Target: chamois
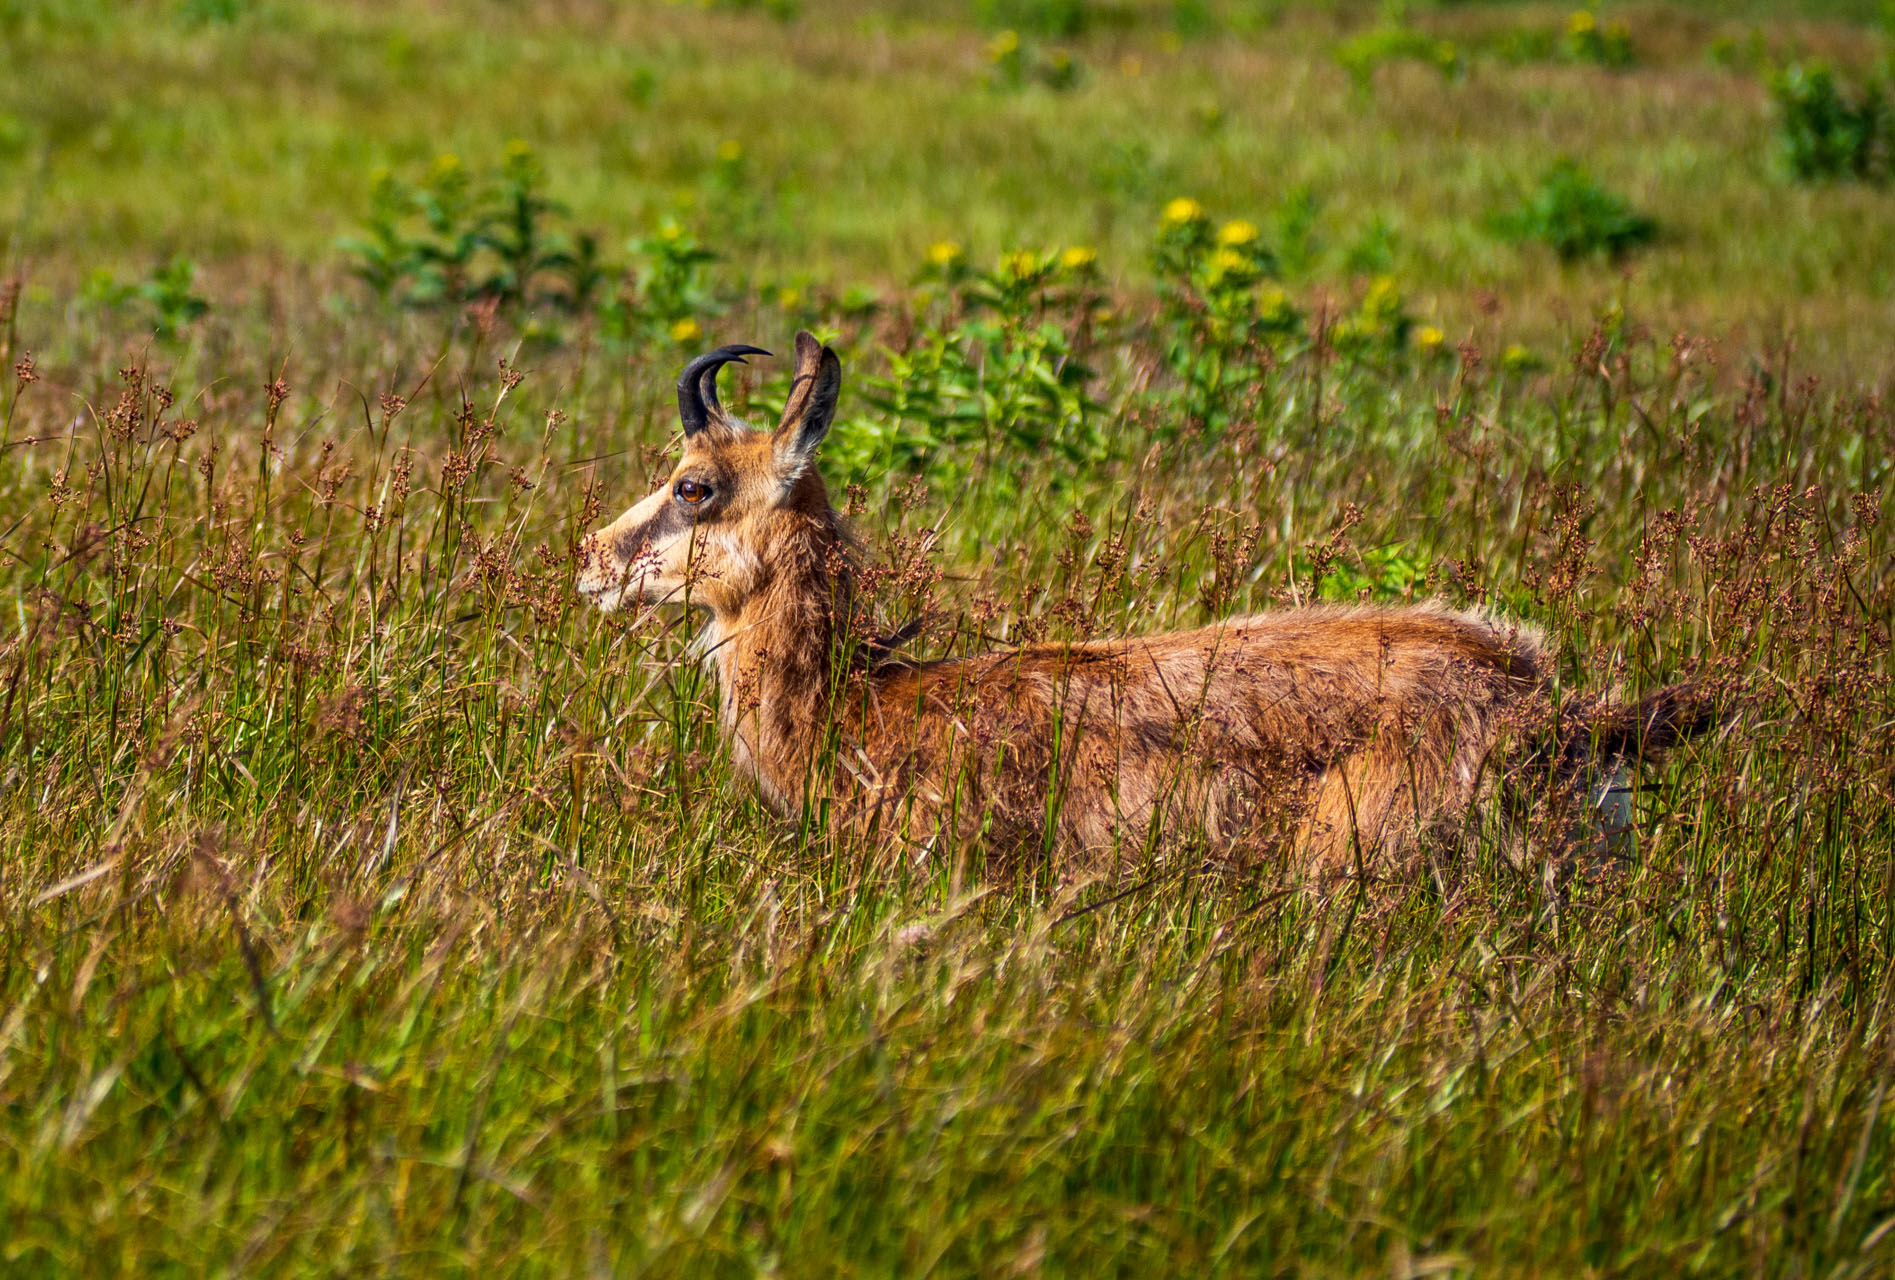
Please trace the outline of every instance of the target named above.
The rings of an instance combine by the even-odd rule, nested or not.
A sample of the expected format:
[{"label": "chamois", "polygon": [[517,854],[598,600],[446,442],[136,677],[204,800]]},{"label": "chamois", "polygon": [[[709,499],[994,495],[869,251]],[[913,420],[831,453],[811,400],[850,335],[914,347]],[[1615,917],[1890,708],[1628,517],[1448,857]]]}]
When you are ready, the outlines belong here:
[{"label": "chamois", "polygon": [[[1215,847],[1287,842],[1318,873],[1379,861],[1467,825],[1483,797],[1506,797],[1510,774],[1575,779],[1658,750],[1709,721],[1708,700],[1691,686],[1675,686],[1637,703],[1554,711],[1547,653],[1537,631],[1495,616],[1427,604],[1409,607],[1306,607],[1233,618],[1194,630],[1094,643],[1044,643],[931,662],[904,661],[859,636],[851,541],[814,462],[836,412],[842,373],[836,352],[801,332],[789,401],[775,431],[752,430],[732,417],[716,396],[718,370],[762,349],[727,345],[691,361],[677,381],[683,455],[662,486],[583,542],[578,590],[603,609],[681,601],[710,610],[706,647],[720,677],[721,721],[736,763],[779,814],[821,804],[855,831],[919,852],[943,837],[976,840],[991,854],[1107,858],[1196,837]],[[1568,826],[1587,825],[1574,782]]]}]

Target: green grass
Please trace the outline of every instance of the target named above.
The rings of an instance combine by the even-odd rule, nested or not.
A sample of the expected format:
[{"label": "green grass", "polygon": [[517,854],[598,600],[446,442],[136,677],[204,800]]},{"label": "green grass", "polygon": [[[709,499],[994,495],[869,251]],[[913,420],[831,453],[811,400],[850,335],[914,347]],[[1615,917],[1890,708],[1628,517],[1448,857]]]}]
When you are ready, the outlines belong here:
[{"label": "green grass", "polygon": [[[0,1270],[25,1274],[1117,1274],[1882,1276],[1895,1266],[1895,568],[1887,189],[1796,185],[1777,170],[1763,82],[1707,61],[1710,39],[1748,29],[1701,6],[1627,8],[1641,62],[1626,74],[1475,57],[1465,82],[1390,65],[1358,96],[1330,50],[1378,12],[1325,7],[1170,45],[1168,6],[1137,7],[1073,44],[1090,72],[1072,93],[995,91],[967,9],[806,4],[799,20],[676,6],[255,3],[233,24],[185,22],[180,7],[0,4],[14,75],[0,83],[0,236],[25,289],[0,332],[0,417]],[[1309,887],[1278,856],[1176,857],[1124,881],[914,862],[767,814],[733,778],[682,617],[642,627],[583,611],[571,592],[574,539],[643,493],[672,431],[669,386],[686,348],[716,337],[782,349],[799,322],[836,335],[849,379],[825,470],[882,568],[882,615],[930,614],[924,654],[1004,639],[1143,631],[1312,598],[1485,602],[1547,628],[1566,691],[1640,690],[1694,671],[1740,684],[1737,720],[1648,777],[1633,856],[1594,874],[1514,866],[1485,841],[1418,876]],[[619,243],[676,216],[716,248],[697,340],[623,336],[590,314],[380,307],[349,279],[333,238],[357,226],[377,164],[418,179],[440,150],[491,170],[511,137],[528,139],[573,219]],[[1485,226],[1563,151],[1661,226],[1631,278],[1494,237]],[[1229,285],[1197,257],[1153,273],[1160,210],[1178,194],[1256,224],[1287,270],[1267,346],[1252,328],[1270,283]],[[917,283],[927,245],[951,238],[982,268],[1011,246],[1096,246],[1098,275]],[[177,254],[196,261],[209,312],[156,339],[150,299],[84,287],[95,267],[134,283]],[[1813,5],[1763,31],[1865,71],[1877,48],[1862,10]],[[1417,7],[1409,20],[1478,49],[1484,31],[1565,20],[1558,7]],[[785,391],[781,359],[728,380],[728,399],[763,410]],[[1280,212],[1299,183],[1320,201],[1308,252],[1292,261]],[[719,141],[735,136],[760,202],[706,174]],[[911,402],[959,410],[872,408],[867,393],[906,364]]]},{"label": "green grass", "polygon": [[[189,22],[172,3],[96,7],[11,0],[10,60],[23,71],[0,86],[9,251],[51,288],[98,266],[142,274],[165,252],[232,267],[218,288],[225,297],[255,295],[257,259],[322,269],[335,239],[364,214],[375,168],[417,173],[440,151],[492,166],[510,137],[533,144],[579,221],[615,242],[678,213],[746,270],[809,282],[904,282],[927,243],[951,237],[986,255],[1019,245],[1089,243],[1131,284],[1140,281],[1143,231],[1158,204],[1182,194],[1261,222],[1304,186],[1321,202],[1316,276],[1337,275],[1360,239],[1385,227],[1395,248],[1392,267],[1442,320],[1458,325],[1490,294],[1536,331],[1597,306],[1610,271],[1562,269],[1550,251],[1523,251],[1487,230],[1489,216],[1518,202],[1556,155],[1568,154],[1661,223],[1664,241],[1637,263],[1642,297],[1693,325],[1759,344],[1787,327],[1869,368],[1895,337],[1884,303],[1895,283],[1888,190],[1802,188],[1777,171],[1768,93],[1760,75],[1715,67],[1708,54],[1719,35],[1742,38],[1756,23],[1679,9],[1625,9],[1642,61],[1629,73],[1551,63],[1508,65],[1480,55],[1461,85],[1414,64],[1383,67],[1369,96],[1353,93],[1331,50],[1367,13],[1291,12],[1257,29],[1229,16],[1237,34],[1170,42],[1167,5],[1135,7],[1073,46],[1088,72],[1073,93],[990,88],[985,37],[950,3],[915,12],[816,2],[791,26],[762,14],[659,5],[315,4],[257,0],[233,23]],[[1776,57],[1801,49],[1864,67],[1888,38],[1837,19],[1812,18],[1762,29]],[[1479,6],[1417,12],[1416,23],[1474,47],[1501,28],[1561,29],[1560,7]],[[768,198],[733,210],[706,177],[724,140],[745,146],[745,175]]]}]

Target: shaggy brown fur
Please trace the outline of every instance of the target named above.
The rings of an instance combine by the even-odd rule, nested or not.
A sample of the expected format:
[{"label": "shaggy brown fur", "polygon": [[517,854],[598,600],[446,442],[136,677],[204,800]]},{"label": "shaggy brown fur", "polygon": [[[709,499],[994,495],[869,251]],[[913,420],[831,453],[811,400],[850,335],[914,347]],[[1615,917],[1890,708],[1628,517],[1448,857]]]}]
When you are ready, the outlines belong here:
[{"label": "shaggy brown fur", "polygon": [[607,610],[629,599],[706,605],[712,614],[708,649],[720,676],[723,721],[738,765],[783,814],[822,802],[860,833],[923,849],[948,836],[1003,856],[1033,852],[1120,859],[1198,836],[1214,846],[1293,844],[1316,870],[1386,862],[1431,835],[1460,829],[1483,796],[1507,797],[1508,779],[1525,769],[1570,782],[1593,760],[1658,748],[1703,721],[1703,700],[1680,688],[1633,706],[1601,706],[1556,725],[1540,636],[1518,624],[1429,604],[1410,608],[1310,608],[1236,618],[1196,630],[1092,644],[1043,644],[938,662],[874,661],[854,639],[849,542],[812,459],[832,419],[841,382],[838,358],[806,333],[797,335],[797,376],[781,427],[772,433],[750,431],[724,413],[714,394],[718,366],[755,349],[725,348],[693,363],[678,384],[687,437],[681,462],[662,488],[589,539],[580,590]]}]

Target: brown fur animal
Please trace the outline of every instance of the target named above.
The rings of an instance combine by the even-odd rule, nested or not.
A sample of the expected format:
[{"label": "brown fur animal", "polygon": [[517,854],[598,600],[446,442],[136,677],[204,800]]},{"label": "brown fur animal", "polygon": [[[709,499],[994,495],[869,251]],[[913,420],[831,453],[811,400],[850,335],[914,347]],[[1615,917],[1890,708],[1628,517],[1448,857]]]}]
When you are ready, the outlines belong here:
[{"label": "brown fur animal", "polygon": [[757,432],[732,419],[716,398],[718,369],[760,348],[727,346],[691,362],[678,382],[684,453],[665,484],[586,541],[578,589],[602,608],[683,601],[709,609],[708,651],[720,677],[722,722],[738,765],[780,814],[823,803],[858,832],[925,849],[942,836],[978,841],[991,853],[1126,858],[1192,836],[1218,847],[1289,842],[1318,870],[1377,863],[1465,825],[1482,798],[1502,795],[1521,770],[1571,781],[1591,762],[1660,748],[1705,720],[1702,698],[1680,686],[1638,704],[1553,716],[1546,655],[1537,632],[1492,616],[1428,605],[1406,608],[1307,608],[1235,618],[1194,630],[1099,643],[1034,645],[935,662],[898,661],[857,638],[850,541],[813,462],[836,411],[842,373],[835,352],[799,332],[793,386],[780,426]]}]

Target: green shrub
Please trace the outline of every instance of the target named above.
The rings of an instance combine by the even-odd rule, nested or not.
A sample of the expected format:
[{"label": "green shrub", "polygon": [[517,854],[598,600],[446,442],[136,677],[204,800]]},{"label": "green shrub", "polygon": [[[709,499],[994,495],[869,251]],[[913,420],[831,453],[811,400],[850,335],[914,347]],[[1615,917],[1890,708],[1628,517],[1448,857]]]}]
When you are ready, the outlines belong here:
[{"label": "green shrub", "polygon": [[517,141],[508,145],[499,174],[477,180],[454,154],[438,156],[424,182],[412,187],[383,170],[374,178],[368,215],[359,234],[339,239],[338,246],[351,260],[350,269],[382,298],[410,306],[459,305],[482,298],[513,306],[549,303],[574,313],[588,308],[609,270],[600,262],[595,234],[554,227],[567,210],[542,194],[544,175],[531,147]]},{"label": "green shrub", "polygon": [[177,10],[179,17],[188,25],[225,25],[235,23],[243,17],[249,7],[245,0],[181,0]]},{"label": "green shrub", "polygon": [[1407,27],[1384,27],[1353,37],[1337,47],[1334,56],[1339,65],[1348,73],[1358,90],[1366,91],[1371,88],[1375,71],[1386,63],[1399,60],[1418,61],[1434,67],[1448,80],[1459,80],[1466,70],[1460,50],[1451,42]]},{"label": "green shrub", "polygon": [[715,0],[714,8],[734,12],[762,11],[780,22],[789,23],[799,15],[799,5],[796,0]]},{"label": "green shrub", "polygon": [[1570,14],[1561,46],[1561,53],[1567,60],[1621,70],[1633,65],[1635,58],[1629,28],[1623,23],[1615,22],[1601,26],[1593,10],[1581,9]]},{"label": "green shrub", "polygon": [[1526,26],[1502,30],[1481,41],[1480,48],[1505,63],[1516,65],[1543,62],[1563,62],[1598,66],[1620,71],[1635,65],[1636,56],[1629,27],[1623,22],[1600,23],[1594,9],[1577,9],[1569,15],[1563,29],[1552,30],[1542,27]]},{"label": "green shrub", "polygon": [[1174,0],[1171,6],[1172,26],[1177,35],[1184,38],[1197,38],[1215,34],[1219,25],[1217,16],[1208,0]]},{"label": "green shrub", "polygon": [[[1031,483],[1061,487],[1107,452],[1098,424],[1101,407],[1087,394],[1092,372],[1080,358],[1080,340],[1097,301],[1095,254],[1090,248],[1006,253],[988,272],[972,268],[957,245],[945,242],[931,247],[923,277],[943,306],[921,316],[904,349],[890,352],[888,374],[863,377],[863,399],[884,417],[845,425],[825,456],[846,474],[868,477],[887,470],[925,476],[933,484],[960,484],[977,462],[1012,456],[1055,457],[1074,465],[1035,475]],[[1018,483],[1014,469],[1003,467],[987,474],[988,483],[1004,490]]]},{"label": "green shrub", "polygon": [[676,221],[666,221],[651,235],[632,240],[628,245],[636,261],[631,286],[606,303],[603,314],[606,332],[616,337],[646,336],[666,339],[687,347],[703,336],[699,318],[717,310],[706,268],[717,257]]},{"label": "green shrub", "polygon": [[1346,354],[1363,355],[1378,352],[1394,353],[1406,348],[1414,323],[1401,288],[1392,276],[1383,275],[1372,281],[1354,311],[1336,323],[1330,333],[1330,341],[1337,350]]},{"label": "green shrub", "polygon": [[1790,171],[1802,181],[1841,178],[1876,181],[1889,177],[1895,140],[1895,119],[1881,85],[1869,82],[1852,89],[1840,83],[1832,70],[1820,61],[1785,67],[1772,75],[1769,86],[1777,108],[1781,149]]},{"label": "green shrub", "polygon": [[1277,274],[1279,258],[1253,223],[1239,218],[1216,225],[1200,203],[1180,197],[1165,205],[1153,243],[1152,263],[1159,280],[1158,344],[1169,370],[1179,382],[1182,416],[1217,433],[1234,420],[1267,350],[1303,334],[1303,314],[1280,289],[1258,286]]},{"label": "green shrub", "polygon": [[1550,246],[1563,261],[1571,262],[1590,257],[1619,258],[1654,239],[1658,229],[1656,221],[1634,210],[1626,199],[1600,185],[1592,176],[1571,160],[1562,160],[1546,173],[1538,189],[1527,197],[1518,209],[1495,218],[1496,229],[1510,238],[1536,241]]},{"label": "green shrub", "polygon": [[1009,29],[1000,32],[988,43],[991,82],[1002,89],[1017,89],[1036,83],[1057,91],[1072,89],[1078,85],[1083,75],[1083,64],[1069,51],[1062,49],[1044,50],[1022,39],[1017,31]]},{"label": "green shrub", "polygon": [[144,282],[121,284],[105,269],[96,270],[88,281],[84,294],[89,301],[114,308],[141,303],[148,307],[153,331],[159,338],[170,339],[177,337],[186,326],[209,312],[211,304],[194,290],[196,266],[187,259],[174,256],[154,269]]},{"label": "green shrub", "polygon": [[1093,16],[1092,7],[1088,0],[975,0],[974,8],[977,18],[986,26],[1028,32],[1047,37],[1070,38],[1083,34],[1091,24]]}]

